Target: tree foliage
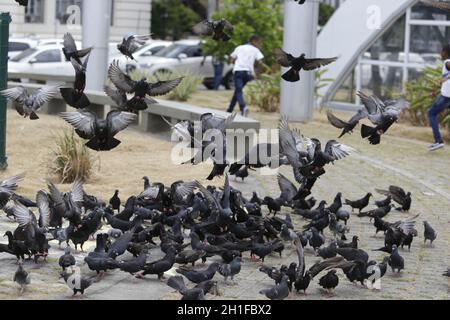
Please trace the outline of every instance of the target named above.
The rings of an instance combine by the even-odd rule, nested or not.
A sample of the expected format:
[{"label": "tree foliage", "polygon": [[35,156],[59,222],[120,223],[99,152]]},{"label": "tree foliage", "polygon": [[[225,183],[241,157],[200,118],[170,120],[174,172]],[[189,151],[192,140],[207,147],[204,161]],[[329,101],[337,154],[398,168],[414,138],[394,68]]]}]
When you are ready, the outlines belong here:
[{"label": "tree foliage", "polygon": [[196,24],[201,19],[197,13],[178,0],[153,0],[152,5],[151,30],[154,38],[165,39],[170,38],[174,40],[178,40],[192,32],[192,26]]},{"label": "tree foliage", "polygon": [[247,42],[251,35],[256,34],[263,38],[262,51],[265,56],[265,63],[269,65],[274,64],[274,59],[272,53],[273,49],[282,45],[282,6],[273,0],[242,0],[238,1],[228,0],[224,0],[223,10],[214,14],[212,18],[216,19],[225,18],[234,25],[234,30],[229,41],[225,42],[219,42],[209,38],[206,39],[204,46],[205,53],[221,58],[232,53],[234,48]]}]

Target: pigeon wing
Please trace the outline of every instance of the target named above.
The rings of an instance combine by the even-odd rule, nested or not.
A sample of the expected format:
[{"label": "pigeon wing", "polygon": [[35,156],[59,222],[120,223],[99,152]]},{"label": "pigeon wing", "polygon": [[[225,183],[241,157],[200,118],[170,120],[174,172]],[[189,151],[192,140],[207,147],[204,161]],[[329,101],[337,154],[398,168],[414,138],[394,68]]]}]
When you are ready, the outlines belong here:
[{"label": "pigeon wing", "polygon": [[282,198],[288,202],[289,202],[295,197],[297,193],[297,189],[295,185],[288,179],[283,175],[280,172],[277,177],[278,184],[281,191],[281,196],[285,196]]},{"label": "pigeon wing", "polygon": [[208,36],[213,35],[214,31],[214,30],[210,21],[206,20],[203,21],[195,25],[193,28],[194,33],[201,35]]},{"label": "pigeon wing", "polygon": [[42,105],[49,101],[57,94],[60,87],[60,85],[46,86],[48,85],[44,86],[40,89],[33,93],[32,98],[34,102],[33,103],[35,110],[39,109]]},{"label": "pigeon wing", "polygon": [[311,59],[306,59],[306,63],[303,67],[304,70],[313,70],[329,64],[337,60],[337,57],[332,57],[334,58],[329,58],[321,59],[323,58]]},{"label": "pigeon wing", "polygon": [[111,64],[108,70],[108,75],[113,84],[118,88],[126,92],[130,93],[134,92],[134,87],[135,89],[136,82],[134,81],[120,69],[118,60],[114,60]]},{"label": "pigeon wing", "polygon": [[147,89],[147,94],[151,96],[155,96],[164,95],[168,93],[174,89],[180,84],[183,79],[183,77],[181,77],[176,79],[164,81],[159,81],[155,83],[150,85],[148,91]]},{"label": "pigeon wing", "polygon": [[5,193],[11,194],[13,191],[17,190],[18,186],[18,182],[22,181],[24,179],[25,175],[23,172],[22,174],[16,175],[9,178],[0,182],[0,192]]},{"label": "pigeon wing", "polygon": [[348,124],[348,123],[338,118],[329,110],[327,112],[327,117],[329,122],[335,127],[341,129],[347,126]]},{"label": "pigeon wing", "polygon": [[136,114],[128,112],[114,111],[112,111],[108,113],[107,118],[108,125],[110,132],[110,133],[113,137],[115,135],[119,132],[125,129],[132,123],[136,120],[138,116]]},{"label": "pigeon wing", "polygon": [[286,67],[290,67],[292,62],[295,58],[290,54],[286,53],[286,52],[279,48],[275,48],[273,52],[277,61],[281,66]]},{"label": "pigeon wing", "polygon": [[96,115],[89,111],[81,111],[77,112],[64,112],[60,113],[60,117],[62,118],[76,129],[81,132],[86,136],[82,137],[89,139],[95,135],[95,127],[94,129],[96,119]]},{"label": "pigeon wing", "polygon": [[125,91],[118,89],[114,87],[104,85],[104,91],[113,101],[116,105],[120,108],[126,104],[127,102],[127,96]]},{"label": "pigeon wing", "polygon": [[48,227],[50,218],[50,210],[48,198],[47,194],[43,190],[39,190],[36,196],[36,203],[40,214],[39,219],[39,226],[43,228]]},{"label": "pigeon wing", "polygon": [[328,141],[325,147],[325,153],[335,158],[335,160],[339,160],[344,158],[355,152],[356,150],[346,145],[342,144],[335,140],[331,140],[329,141]]},{"label": "pigeon wing", "polygon": [[19,86],[17,87],[0,91],[0,95],[4,96],[10,100],[15,101],[21,104],[23,104],[28,97],[27,91],[23,86]]}]

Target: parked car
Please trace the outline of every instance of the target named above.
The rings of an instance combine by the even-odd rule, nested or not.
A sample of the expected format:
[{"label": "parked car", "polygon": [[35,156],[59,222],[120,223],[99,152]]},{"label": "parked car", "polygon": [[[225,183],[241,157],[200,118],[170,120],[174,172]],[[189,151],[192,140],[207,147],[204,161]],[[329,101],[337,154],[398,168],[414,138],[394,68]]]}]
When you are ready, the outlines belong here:
[{"label": "parked car", "polygon": [[130,59],[121,54],[118,50],[116,44],[114,47],[110,47],[110,53],[109,57],[111,63],[114,59],[119,61],[119,66],[122,70],[126,72],[130,72],[136,69],[141,61],[157,53],[163,49],[171,45],[173,42],[170,41],[154,40],[145,45],[134,53],[133,56],[136,61]]},{"label": "parked car", "polygon": [[39,46],[34,48],[30,48],[12,58],[8,62],[8,71],[12,73],[16,72],[21,73],[47,74],[56,75],[73,75],[74,73],[71,63],[66,61],[62,51],[62,45],[48,45],[44,46]]},{"label": "parked car", "polygon": [[[198,74],[204,77],[204,85],[211,90],[214,77],[214,70],[211,56],[204,57],[200,40],[191,39],[193,40],[182,40],[178,41],[158,52],[148,57],[141,57],[138,61],[139,67],[145,70],[150,74],[154,74],[158,72],[163,72],[186,71]],[[222,83],[227,89],[231,89],[233,86],[232,66],[227,64],[224,67]]]},{"label": "parked car", "polygon": [[24,51],[30,48],[37,46],[38,42],[37,40],[29,39],[15,38],[11,38],[9,39],[8,50],[8,59],[10,59]]}]

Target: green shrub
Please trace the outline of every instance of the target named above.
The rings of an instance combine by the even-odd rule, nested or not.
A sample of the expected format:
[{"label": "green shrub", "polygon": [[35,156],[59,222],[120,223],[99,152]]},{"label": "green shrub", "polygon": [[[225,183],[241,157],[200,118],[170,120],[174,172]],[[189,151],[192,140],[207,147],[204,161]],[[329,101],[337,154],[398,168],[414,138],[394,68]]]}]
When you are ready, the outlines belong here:
[{"label": "green shrub", "polygon": [[55,137],[56,148],[52,151],[50,169],[52,173],[58,175],[61,183],[70,183],[79,178],[83,181],[87,181],[91,176],[94,164],[96,161],[85,144],[85,142],[76,135],[74,130],[63,129],[63,132]]},{"label": "green shrub", "polygon": [[187,101],[191,97],[193,93],[197,92],[199,85],[203,83],[203,78],[201,75],[185,71],[165,72],[158,72],[153,75],[149,75],[144,72],[145,71],[135,70],[129,75],[135,80],[143,78],[141,77],[146,77],[148,81],[153,82],[170,80],[176,78],[183,77],[183,79],[179,85],[165,96],[163,97],[170,100],[183,101]]},{"label": "green shrub", "polygon": [[[425,67],[422,74],[418,79],[410,81],[406,83],[406,99],[410,102],[409,119],[412,123],[412,124],[426,126],[429,124],[427,114],[428,110],[432,105],[434,101],[440,93],[441,85],[440,81],[441,79],[441,66],[436,67]],[[450,126],[450,117],[444,114],[441,118],[442,124]]]},{"label": "green shrub", "polygon": [[272,74],[261,74],[260,79],[250,82],[244,89],[244,93],[245,97],[249,104],[257,106],[261,111],[270,112],[275,112],[279,110],[280,98],[280,91],[281,73],[277,72]]}]

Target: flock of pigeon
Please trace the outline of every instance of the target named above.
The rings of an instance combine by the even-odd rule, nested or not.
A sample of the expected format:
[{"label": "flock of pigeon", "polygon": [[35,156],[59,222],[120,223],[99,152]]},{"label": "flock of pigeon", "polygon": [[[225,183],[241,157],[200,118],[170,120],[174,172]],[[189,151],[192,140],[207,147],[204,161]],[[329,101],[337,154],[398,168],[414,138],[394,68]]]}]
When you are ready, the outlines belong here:
[{"label": "flock of pigeon", "polygon": [[[370,203],[371,193],[357,200],[342,199],[342,194],[338,193],[329,207],[325,200],[317,201],[311,194],[317,179],[326,173],[325,167],[352,154],[354,149],[335,140],[328,141],[323,149],[319,139],[306,137],[297,130],[291,129],[286,117],[279,120],[279,143],[255,145],[239,162],[231,163],[218,159],[215,152],[205,158],[204,151],[214,146],[226,154],[226,146],[214,145],[214,141],[197,141],[197,129],[192,121],[183,121],[173,126],[173,131],[190,142],[190,147],[198,151],[188,163],[195,164],[211,159],[214,166],[207,180],[225,175],[224,187],[204,186],[199,181],[176,181],[169,186],[144,178],[144,187],[141,194],[130,196],[123,205],[117,189],[108,203],[84,191],[82,182],[76,179],[69,192],[61,192],[56,185],[48,181],[46,190],[38,190],[35,202],[16,193],[18,185],[25,175],[18,175],[0,182],[0,208],[19,225],[5,233],[9,244],[0,244],[0,251],[16,257],[19,265],[14,277],[22,294],[33,281],[23,265],[24,258],[33,259],[36,264],[48,257],[50,245],[66,243],[64,254],[57,260],[62,269],[59,274],[76,296],[102,279],[104,273],[119,270],[139,278],[152,275],[164,282],[164,273],[174,268],[179,275],[167,278],[167,285],[179,292],[185,300],[202,300],[209,294],[218,294],[218,281],[214,280],[216,273],[224,277],[224,286],[239,276],[244,254],[248,252],[252,261],[264,260],[268,255],[277,254],[281,257],[285,248],[294,246],[298,259],[287,266],[258,265],[260,271],[274,281],[274,286],[259,292],[270,299],[279,300],[287,298],[293,291],[305,293],[314,278],[326,271],[317,283],[329,292],[339,285],[338,269],[342,270],[348,280],[370,288],[378,288],[380,280],[390,269],[397,274],[406,267],[399,248],[410,247],[413,239],[419,235],[415,225],[418,215],[391,223],[384,219],[394,209],[407,212],[411,209],[411,193],[396,186],[389,186],[388,190],[375,190],[387,198],[373,202],[376,209],[366,210]],[[90,101],[85,94],[86,70],[91,48],[79,50],[70,34],[65,34],[63,53],[75,69],[74,87],[45,86],[30,96],[22,86],[0,92],[13,101],[18,113],[31,119],[38,119],[36,112],[59,91],[66,102],[78,111],[60,113],[63,119],[73,126],[80,137],[87,140],[86,146],[97,151],[113,150],[121,142],[113,137],[133,122],[139,110],[144,110],[156,101],[151,97],[165,94],[176,87],[183,78],[151,83],[144,78],[136,82],[121,70],[115,60],[110,66],[107,74],[114,87],[105,87],[105,91],[117,105],[103,120],[89,110]],[[380,138],[398,118],[408,104],[404,99],[383,102],[379,98],[358,92],[366,110],[360,110],[346,123],[328,111],[328,119],[333,126],[343,130],[340,137],[351,132],[362,119],[367,117],[376,127],[361,125],[361,135],[373,144],[380,144]],[[245,180],[252,168],[291,166],[297,185],[280,173],[277,178],[281,194],[276,198],[266,196],[261,199],[255,192],[248,200],[240,190],[230,186],[229,174]],[[374,261],[358,244],[359,236],[354,234],[348,243],[351,221],[356,218],[373,220],[375,234],[383,232],[384,240],[378,251],[386,252],[386,257],[381,261]],[[337,59],[306,59],[304,54],[297,58],[277,48],[274,53],[280,65],[292,68],[283,75],[285,81],[300,81],[300,70],[314,70]],[[219,41],[227,41],[233,28],[225,19],[215,21],[204,21],[194,27],[196,33],[210,36]],[[85,264],[99,275],[89,277],[76,272],[76,261],[69,243],[83,251],[83,244],[94,236],[97,246],[84,257]],[[208,112],[201,117],[201,135],[209,129],[215,129],[225,137],[227,127],[237,115],[231,114],[226,120]],[[117,47],[120,52],[131,59],[136,50],[148,36],[127,35]],[[423,240],[433,242],[438,233],[424,220]],[[308,267],[304,263],[308,248],[320,261]],[[300,230],[295,228],[290,215],[296,215],[307,221]],[[161,259],[150,259],[155,250],[165,253]],[[278,214],[284,207],[291,211],[281,219]],[[268,151],[267,159],[259,158],[261,148]],[[202,268],[194,268],[197,261],[209,264]],[[126,251],[134,256],[130,259],[123,258]],[[40,215],[36,219],[34,207]],[[110,226],[106,232],[103,226]]]}]

